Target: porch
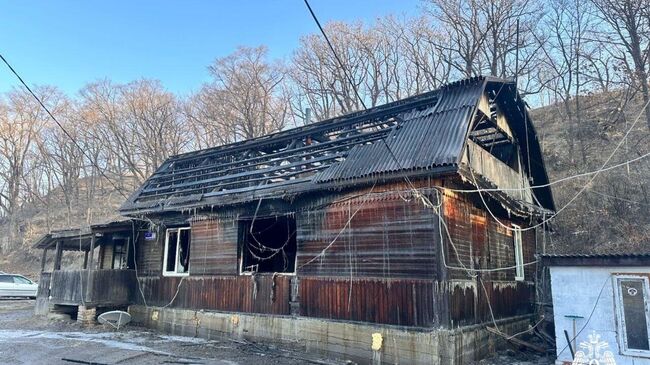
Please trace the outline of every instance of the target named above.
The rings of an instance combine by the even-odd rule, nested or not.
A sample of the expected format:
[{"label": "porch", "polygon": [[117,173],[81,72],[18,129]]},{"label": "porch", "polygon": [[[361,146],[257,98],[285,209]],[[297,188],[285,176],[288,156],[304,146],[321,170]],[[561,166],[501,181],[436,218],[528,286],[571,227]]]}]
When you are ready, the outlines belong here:
[{"label": "porch", "polygon": [[117,307],[129,305],[133,298],[136,279],[135,270],[127,269],[122,270],[108,269],[95,270],[87,269],[85,270],[58,270],[51,272],[42,272],[40,276],[38,298],[48,300],[50,304],[57,305],[96,307]]},{"label": "porch", "polygon": [[[42,237],[33,247],[42,249],[41,270],[36,306],[36,314],[46,314],[55,306],[94,308],[100,307],[115,308],[129,305],[133,301],[136,279],[133,258],[133,246],[132,239],[135,228],[130,221],[120,221],[101,225],[96,225],[85,228],[54,231]],[[48,266],[48,255],[49,251],[54,251],[54,258]],[[65,254],[68,259],[65,266]]]}]

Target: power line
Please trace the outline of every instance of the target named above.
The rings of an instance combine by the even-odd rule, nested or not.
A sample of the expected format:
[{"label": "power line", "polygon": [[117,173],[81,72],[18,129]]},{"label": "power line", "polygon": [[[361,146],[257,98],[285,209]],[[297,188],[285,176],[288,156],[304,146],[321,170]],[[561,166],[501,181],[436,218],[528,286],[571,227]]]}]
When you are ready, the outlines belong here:
[{"label": "power line", "polygon": [[586,320],[586,321],[579,331],[571,338],[562,350],[557,353],[557,358],[559,358],[562,353],[569,347],[571,342],[575,340],[584,330],[590,322],[595,311],[597,307],[602,295],[607,284],[611,280],[611,276],[607,276],[601,287],[597,297],[594,303],[589,315]]},{"label": "power line", "polygon": [[331,50],[349,83],[361,104],[365,110],[368,110],[356,87],[351,77],[348,73],[346,67],[344,67],[343,63],[339,57],[322,26],[307,0],[303,0],[308,9],[313,19],[317,25],[321,33],[325,39],[328,45]]},{"label": "power line", "polygon": [[46,112],[49,116],[70,140],[82,153],[97,170],[113,187],[117,191],[126,199],[129,197],[119,188],[116,185],[102,170],[93,160],[83,147],[78,144],[78,143],[72,136],[55,117],[41,100],[32,90],[23,79],[6,59],[1,53],[0,58],[14,75],[15,75],[20,82],[32,96],[40,105]]},{"label": "power line", "polygon": [[[308,0],[303,0],[308,9],[312,17],[329,46],[339,65],[362,105],[365,111],[368,110],[345,66],[338,55],[322,26],[315,13],[311,7]],[[405,169],[392,150],[390,146],[385,140],[386,136],[380,139],[387,149],[390,155],[394,160],[398,166],[400,171],[402,171],[402,177],[412,190],[416,198],[420,199],[425,206],[429,207],[433,207],[433,204],[424,196],[418,190],[411,181],[406,173]],[[401,120],[398,116],[394,117]]]}]

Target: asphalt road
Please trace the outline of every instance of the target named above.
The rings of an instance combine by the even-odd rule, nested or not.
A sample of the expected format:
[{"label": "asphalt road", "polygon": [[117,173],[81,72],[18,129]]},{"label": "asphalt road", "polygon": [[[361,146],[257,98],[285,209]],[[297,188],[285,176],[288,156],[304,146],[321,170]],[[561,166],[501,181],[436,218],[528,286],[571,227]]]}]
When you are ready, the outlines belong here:
[{"label": "asphalt road", "polygon": [[206,364],[225,365],[276,364],[339,364],[343,362],[313,357],[303,352],[298,345],[294,347],[287,345],[280,346],[225,338],[208,340],[195,338],[165,335],[130,326],[117,332],[99,325],[91,328],[84,328],[69,320],[56,320],[33,316],[34,300],[0,300],[0,364],[143,364]]}]

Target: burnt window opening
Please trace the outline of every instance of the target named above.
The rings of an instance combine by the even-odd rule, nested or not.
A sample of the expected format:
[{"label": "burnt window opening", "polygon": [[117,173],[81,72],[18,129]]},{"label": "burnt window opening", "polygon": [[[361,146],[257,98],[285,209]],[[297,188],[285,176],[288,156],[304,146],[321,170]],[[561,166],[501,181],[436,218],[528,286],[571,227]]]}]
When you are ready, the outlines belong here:
[{"label": "burnt window opening", "polygon": [[515,171],[519,172],[519,158],[518,150],[517,146],[513,143],[503,143],[499,145],[490,148],[489,152],[498,159],[503,162]]},{"label": "burnt window opening", "polygon": [[121,239],[119,240],[113,240],[113,256],[112,269],[126,269],[127,247],[126,240]]},{"label": "burnt window opening", "polygon": [[166,235],[164,257],[164,266],[163,274],[166,276],[180,276],[189,274],[189,265],[191,236],[191,232],[189,227],[185,227],[181,228],[172,228],[167,230]]},{"label": "burnt window opening", "polygon": [[240,273],[291,273],[295,272],[297,246],[296,239],[296,227],[295,218],[288,216],[273,216],[239,221],[239,231]]}]

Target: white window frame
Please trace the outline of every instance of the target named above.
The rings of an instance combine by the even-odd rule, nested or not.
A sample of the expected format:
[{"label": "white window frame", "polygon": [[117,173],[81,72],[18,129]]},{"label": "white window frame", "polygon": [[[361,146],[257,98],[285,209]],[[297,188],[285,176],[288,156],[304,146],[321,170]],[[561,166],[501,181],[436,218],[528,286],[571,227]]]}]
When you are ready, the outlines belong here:
[{"label": "white window frame", "polygon": [[[180,239],[181,235],[180,232],[184,230],[190,231],[190,238],[191,236],[191,227],[177,227],[175,228],[170,228],[166,230],[165,239],[164,254],[162,266],[162,272],[163,276],[171,277],[176,276],[188,276],[190,269],[189,261],[188,264],[187,272],[177,272],[179,264],[180,257],[179,253],[180,249]],[[171,232],[177,232],[176,243],[176,258],[174,266],[174,271],[167,271],[167,262],[169,246],[169,237]],[[190,239],[190,248],[191,246],[191,237]],[[190,251],[191,254],[191,248]]]},{"label": "white window frame", "polygon": [[513,224],[512,226],[513,228],[513,240],[515,263],[515,281],[525,281],[525,272],[524,261],[522,235],[521,227]]},{"label": "white window frame", "polygon": [[623,280],[639,280],[643,282],[645,311],[646,315],[646,322],[649,344],[650,342],[650,317],[649,308],[650,284],[647,276],[630,274],[626,274],[624,275],[613,275],[612,279],[615,295],[615,306],[617,325],[617,336],[619,344],[619,349],[621,354],[626,355],[650,358],[650,350],[645,350],[629,349],[627,346],[627,337],[625,329],[625,323],[622,293],[622,289],[620,283]]}]

